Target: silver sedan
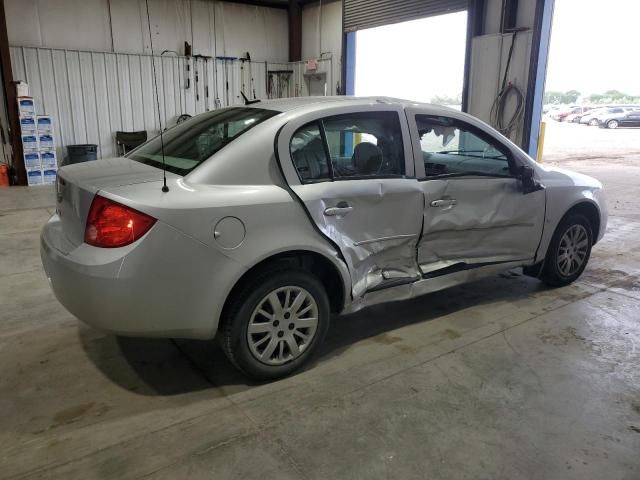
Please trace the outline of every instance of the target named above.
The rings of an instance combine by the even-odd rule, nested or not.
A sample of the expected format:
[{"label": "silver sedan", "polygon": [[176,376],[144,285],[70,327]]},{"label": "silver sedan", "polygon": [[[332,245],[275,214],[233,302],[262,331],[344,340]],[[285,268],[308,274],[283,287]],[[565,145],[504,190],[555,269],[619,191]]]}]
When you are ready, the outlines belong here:
[{"label": "silver sedan", "polygon": [[[447,108],[386,98],[321,97],[270,101],[204,113],[171,129],[123,157],[66,166],[59,170],[56,213],[42,229],[40,255],[58,301],[83,322],[118,335],[210,339],[217,336],[230,360],[249,376],[264,379],[283,377],[301,366],[320,347],[332,314],[352,312],[377,303],[407,299],[516,267],[554,287],[571,283],[584,271],[592,246],[604,235],[607,215],[601,184],[590,177],[538,164],[507,139],[476,118]],[[162,189],[164,169],[168,188]]]}]

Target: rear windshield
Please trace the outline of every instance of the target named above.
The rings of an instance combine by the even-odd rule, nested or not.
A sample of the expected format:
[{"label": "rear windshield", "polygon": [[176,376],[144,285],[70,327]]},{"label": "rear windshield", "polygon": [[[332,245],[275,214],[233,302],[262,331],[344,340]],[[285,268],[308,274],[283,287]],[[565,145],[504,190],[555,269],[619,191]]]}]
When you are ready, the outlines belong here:
[{"label": "rear windshield", "polygon": [[[258,124],[280,113],[276,111],[254,108],[238,107],[240,108],[227,108],[201,114],[164,132],[163,134],[165,170],[182,175],[185,175],[225,146]],[[129,159],[161,168],[163,167],[162,148],[160,136],[157,136],[126,155]]]}]

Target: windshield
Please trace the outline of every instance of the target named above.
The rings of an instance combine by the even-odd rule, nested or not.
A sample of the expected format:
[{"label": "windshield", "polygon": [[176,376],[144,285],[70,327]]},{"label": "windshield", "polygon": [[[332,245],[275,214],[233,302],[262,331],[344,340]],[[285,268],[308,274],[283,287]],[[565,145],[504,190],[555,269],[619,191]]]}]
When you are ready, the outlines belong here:
[{"label": "windshield", "polygon": [[[239,108],[227,108],[201,114],[164,132],[163,135],[166,170],[181,175],[185,175],[225,146],[256,125],[280,113],[276,111],[253,108],[237,107]],[[161,139],[159,135],[126,155],[132,160],[162,168],[163,164]]]}]

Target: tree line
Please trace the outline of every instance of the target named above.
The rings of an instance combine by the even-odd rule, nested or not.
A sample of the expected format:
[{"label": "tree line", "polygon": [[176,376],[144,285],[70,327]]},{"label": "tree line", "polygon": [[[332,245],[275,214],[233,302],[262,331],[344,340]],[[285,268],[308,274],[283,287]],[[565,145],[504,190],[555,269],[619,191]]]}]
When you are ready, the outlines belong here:
[{"label": "tree line", "polygon": [[592,94],[583,98],[581,92],[574,90],[570,90],[565,92],[557,91],[547,91],[544,95],[544,104],[572,104],[577,102],[580,97],[584,103],[599,104],[615,104],[640,103],[640,96],[636,96],[621,92],[617,90],[608,90],[601,94]]}]

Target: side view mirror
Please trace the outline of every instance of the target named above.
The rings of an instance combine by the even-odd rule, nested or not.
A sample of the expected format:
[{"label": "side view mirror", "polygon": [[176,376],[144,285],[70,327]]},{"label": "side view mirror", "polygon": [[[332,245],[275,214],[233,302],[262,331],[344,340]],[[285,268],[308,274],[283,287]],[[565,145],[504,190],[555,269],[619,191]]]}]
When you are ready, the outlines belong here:
[{"label": "side view mirror", "polygon": [[523,194],[527,194],[544,189],[544,186],[535,179],[535,171],[533,167],[527,166],[521,166],[520,169],[520,179],[522,183],[522,190]]}]

